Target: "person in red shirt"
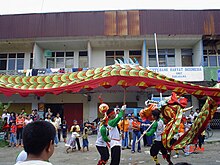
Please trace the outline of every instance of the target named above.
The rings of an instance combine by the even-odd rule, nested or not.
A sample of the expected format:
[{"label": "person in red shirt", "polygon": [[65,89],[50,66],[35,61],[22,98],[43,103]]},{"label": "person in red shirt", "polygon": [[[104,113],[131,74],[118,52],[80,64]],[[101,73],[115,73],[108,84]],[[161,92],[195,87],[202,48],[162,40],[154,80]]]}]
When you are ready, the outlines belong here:
[{"label": "person in red shirt", "polygon": [[[134,117],[134,121],[132,123],[133,135],[132,150],[131,152],[134,153],[135,152],[135,148],[136,138],[138,140],[140,138],[141,134],[140,130],[141,124],[138,120],[138,117]],[[140,140],[138,143],[138,150],[137,150],[140,154],[141,151]]]},{"label": "person in red shirt", "polygon": [[16,146],[16,134],[17,128],[14,121],[13,123],[12,121],[10,129],[10,142],[9,147],[14,146]]},{"label": "person in red shirt", "polygon": [[17,146],[19,146],[19,145],[23,146],[22,138],[22,134],[24,125],[24,117],[23,119],[22,114],[19,114],[17,118],[16,119],[17,133]]}]

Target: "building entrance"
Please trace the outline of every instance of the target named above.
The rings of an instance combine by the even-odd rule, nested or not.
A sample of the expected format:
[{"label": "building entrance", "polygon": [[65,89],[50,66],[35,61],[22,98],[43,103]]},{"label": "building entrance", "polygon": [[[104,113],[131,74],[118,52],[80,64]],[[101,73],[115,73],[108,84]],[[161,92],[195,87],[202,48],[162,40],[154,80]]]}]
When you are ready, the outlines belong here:
[{"label": "building entrance", "polygon": [[45,104],[45,111],[46,109],[45,113],[46,113],[48,108],[50,108],[52,113],[53,113],[53,116],[56,116],[57,113],[59,113],[62,120],[63,120],[63,114],[64,108],[64,104]]}]

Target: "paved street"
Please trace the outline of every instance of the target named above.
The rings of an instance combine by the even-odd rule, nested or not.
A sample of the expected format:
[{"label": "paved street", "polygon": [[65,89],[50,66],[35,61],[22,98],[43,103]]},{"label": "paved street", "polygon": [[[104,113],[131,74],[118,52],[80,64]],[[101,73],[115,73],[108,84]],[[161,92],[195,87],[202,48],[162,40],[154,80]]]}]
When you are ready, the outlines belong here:
[{"label": "paved street", "polygon": [[[65,147],[63,142],[60,142],[56,148],[55,147],[55,152],[51,158],[50,161],[55,165],[96,165],[97,161],[98,161],[99,155],[95,148],[94,144],[96,137],[96,135],[89,136],[90,147],[90,151],[86,152],[77,151],[67,154],[65,151]],[[200,164],[208,165],[206,164],[215,165],[220,165],[220,156],[219,158],[220,152],[219,148],[220,146],[220,131],[215,130],[214,134],[212,138],[208,139],[205,145],[205,151],[196,154],[192,154],[186,157],[180,151],[180,157],[176,159],[172,159],[174,163],[181,162],[186,162],[190,163],[194,165],[202,165]],[[121,158],[121,165],[140,165],[144,164],[155,165],[151,158],[149,154],[149,147],[142,147],[142,152],[140,153],[135,152],[133,155],[129,150],[123,150]],[[23,149],[21,148],[12,148],[6,147],[4,148],[0,148],[0,165],[14,165],[16,155]],[[161,155],[158,156],[162,165],[168,164],[163,160]]]}]

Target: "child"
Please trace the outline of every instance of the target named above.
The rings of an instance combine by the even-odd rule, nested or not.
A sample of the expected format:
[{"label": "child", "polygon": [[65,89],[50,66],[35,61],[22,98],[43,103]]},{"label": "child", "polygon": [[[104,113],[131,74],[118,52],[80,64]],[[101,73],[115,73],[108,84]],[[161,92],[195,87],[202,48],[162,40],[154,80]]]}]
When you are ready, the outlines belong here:
[{"label": "child", "polygon": [[10,142],[9,147],[14,146],[15,148],[16,144],[16,133],[17,129],[15,123],[16,122],[12,122],[11,124],[10,131]]},{"label": "child", "polygon": [[[70,132],[73,132],[73,128],[76,128],[76,131],[79,135],[80,133],[80,127],[75,119],[73,122],[73,126],[71,128]],[[81,150],[81,147],[80,142],[78,137],[76,137],[76,141],[78,149],[79,150]]]},{"label": "child", "polygon": [[88,139],[88,126],[89,124],[88,123],[84,123],[83,136],[82,134],[83,144],[83,153],[84,151],[85,146],[87,149],[87,151],[89,151],[88,144],[89,144]]},{"label": "child", "polygon": [[68,131],[68,128],[66,120],[63,120],[63,122],[61,126],[62,134],[63,139],[66,144],[67,133]]},{"label": "child", "polygon": [[56,132],[54,127],[51,123],[44,121],[38,121],[30,123],[24,128],[23,135],[23,139],[24,149],[27,154],[27,160],[22,162],[18,162],[14,165],[51,165],[53,164],[49,162],[49,158],[53,155],[54,151],[54,139]]},{"label": "child", "polygon": [[72,128],[72,132],[71,136],[68,141],[68,142],[64,145],[68,147],[66,150],[67,154],[70,148],[71,150],[72,148],[72,152],[75,148],[76,150],[76,138],[79,138],[81,136],[76,132],[77,128],[75,127]]}]

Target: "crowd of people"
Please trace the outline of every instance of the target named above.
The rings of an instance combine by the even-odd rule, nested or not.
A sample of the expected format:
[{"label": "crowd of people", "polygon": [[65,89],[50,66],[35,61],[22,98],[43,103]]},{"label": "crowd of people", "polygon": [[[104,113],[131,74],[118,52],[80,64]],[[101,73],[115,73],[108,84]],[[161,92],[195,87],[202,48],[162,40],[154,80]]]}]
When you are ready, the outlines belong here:
[{"label": "crowd of people", "polygon": [[4,109],[1,118],[3,120],[4,124],[2,129],[5,134],[5,139],[10,141],[9,146],[10,147],[17,147],[22,146],[23,148],[23,139],[22,134],[23,130],[27,125],[33,121],[36,121],[40,119],[38,114],[37,111],[38,110],[33,110],[31,114],[27,114],[25,111],[25,109],[21,109],[21,111],[20,113],[10,112],[9,113],[7,109]]},{"label": "crowd of people", "polygon": [[[110,155],[111,155],[110,165],[116,165],[120,164],[121,150],[130,149],[132,154],[136,152],[141,154],[141,147],[151,147],[150,154],[157,165],[159,164],[157,156],[160,152],[169,164],[173,164],[171,160],[171,154],[163,146],[161,139],[161,133],[163,132],[164,126],[163,120],[160,117],[160,112],[155,109],[152,113],[152,117],[155,122],[147,120],[141,120],[140,117],[134,115],[134,113],[126,114],[126,107],[125,105],[120,108],[110,109],[106,112],[106,115],[103,119],[99,120],[97,132],[96,148],[100,155],[100,160],[98,161],[98,165],[105,165],[109,159]],[[49,107],[43,119],[38,116],[37,110],[33,110],[31,114],[27,114],[23,108],[20,113],[9,113],[5,109],[1,117],[5,122],[3,129],[6,133],[5,138],[10,141],[9,147],[24,147],[25,152],[30,152],[25,146],[25,137],[21,136],[25,134],[25,128],[31,123],[35,123],[34,121],[44,121],[51,124],[55,132],[52,141],[55,148],[61,140],[61,135],[66,147],[66,151],[68,154],[71,150],[73,151],[77,150],[82,151],[89,151],[88,129],[90,125],[90,122],[85,122],[82,130],[75,119],[70,129],[70,135],[68,138],[68,130],[69,128],[66,121],[62,120],[59,113],[55,114],[52,113]],[[188,130],[198,115],[201,110],[197,109],[195,112],[192,110],[188,116],[184,114],[178,131],[173,140],[174,143],[184,132]],[[201,147],[204,141],[204,136],[202,133],[198,141],[199,147]],[[186,146],[183,152],[187,157],[190,153],[190,146]],[[179,151],[176,150],[173,158],[179,158]],[[140,137],[143,134],[142,138],[143,142],[141,144]],[[146,135],[142,133],[147,130]],[[80,142],[80,138],[82,138],[82,145]]]},{"label": "crowd of people", "polygon": [[[67,142],[68,126],[66,120],[61,120],[60,114],[59,113],[53,114],[50,108],[48,108],[47,113],[46,111],[43,118],[39,116],[38,111],[39,110],[34,109],[31,114],[26,114],[25,109],[21,109],[20,113],[8,112],[8,110],[4,108],[1,118],[2,119],[4,124],[2,129],[5,134],[5,139],[9,141],[9,147],[19,147],[19,146],[23,147],[23,139],[22,134],[23,130],[28,124],[33,122],[36,121],[42,121],[42,120],[46,121],[50,123],[55,127],[56,135],[54,139],[55,144],[55,148],[61,140],[61,136],[63,137],[62,138],[65,143]],[[76,125],[77,129],[76,132],[80,133],[80,128],[75,119],[73,122],[73,126],[71,127],[70,132],[73,132],[73,129]],[[79,147],[79,151],[81,149],[79,141],[77,137],[77,143]],[[88,135],[83,135],[83,139],[86,139]],[[86,129],[85,127],[84,133],[87,134]],[[84,140],[83,144],[87,142]]]}]

